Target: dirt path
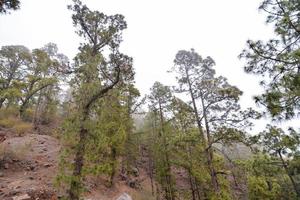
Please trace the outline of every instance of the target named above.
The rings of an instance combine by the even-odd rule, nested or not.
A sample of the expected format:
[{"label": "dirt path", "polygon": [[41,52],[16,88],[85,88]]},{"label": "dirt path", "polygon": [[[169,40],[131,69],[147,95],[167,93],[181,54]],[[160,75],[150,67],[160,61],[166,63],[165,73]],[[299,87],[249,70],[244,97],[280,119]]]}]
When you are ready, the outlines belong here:
[{"label": "dirt path", "polygon": [[50,136],[44,135],[29,134],[22,137],[17,137],[9,138],[2,142],[1,146],[4,147],[4,162],[0,172],[0,199],[11,199],[12,197],[19,196],[30,193],[35,197],[35,193],[46,193],[42,195],[49,197],[54,194],[53,182],[57,171],[57,161],[60,148],[59,142],[54,138]]}]

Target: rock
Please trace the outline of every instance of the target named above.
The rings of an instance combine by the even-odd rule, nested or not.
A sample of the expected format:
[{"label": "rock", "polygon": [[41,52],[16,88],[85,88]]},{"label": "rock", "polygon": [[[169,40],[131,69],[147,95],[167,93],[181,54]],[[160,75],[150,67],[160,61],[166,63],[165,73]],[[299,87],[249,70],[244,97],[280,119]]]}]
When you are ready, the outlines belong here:
[{"label": "rock", "polygon": [[47,163],[43,165],[45,166],[43,167],[47,168],[52,166],[52,164],[48,163]]},{"label": "rock", "polygon": [[6,140],[6,138],[5,134],[1,132],[0,135],[0,143]]},{"label": "rock", "polygon": [[138,168],[133,167],[132,170],[133,175],[136,177],[140,176],[139,175],[139,171]]},{"label": "rock", "polygon": [[31,171],[35,168],[32,166],[27,166],[26,169],[27,171]]},{"label": "rock", "polygon": [[126,193],[124,193],[115,200],[132,200],[131,196]]},{"label": "rock", "polygon": [[18,191],[14,190],[13,190],[8,193],[10,194],[8,195],[13,196],[18,194]]},{"label": "rock", "polygon": [[34,177],[30,176],[29,178],[30,180],[34,180]]},{"label": "rock", "polygon": [[4,164],[4,169],[8,169],[9,168],[9,164],[7,163]]},{"label": "rock", "polygon": [[134,188],[136,188],[136,181],[134,180],[129,180],[128,183],[129,187]]},{"label": "rock", "polygon": [[127,175],[122,173],[121,172],[120,177],[122,181],[126,181],[127,179]]},{"label": "rock", "polygon": [[15,200],[29,200],[32,198],[27,194],[22,195],[16,196],[11,199]]},{"label": "rock", "polygon": [[10,158],[6,158],[6,162],[10,164],[14,163],[12,162],[14,161]]},{"label": "rock", "polygon": [[0,172],[0,177],[4,177],[4,173],[2,172]]},{"label": "rock", "polygon": [[45,189],[34,189],[32,190],[33,189],[27,191],[27,193],[32,198],[30,199],[39,200],[57,200],[57,197],[53,190]]}]

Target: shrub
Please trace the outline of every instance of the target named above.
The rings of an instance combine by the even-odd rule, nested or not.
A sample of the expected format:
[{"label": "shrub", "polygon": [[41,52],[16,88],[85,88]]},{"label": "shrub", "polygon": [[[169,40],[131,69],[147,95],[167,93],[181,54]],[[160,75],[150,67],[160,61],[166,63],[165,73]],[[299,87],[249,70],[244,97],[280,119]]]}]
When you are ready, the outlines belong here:
[{"label": "shrub", "polygon": [[[6,144],[4,145],[5,144],[0,144],[0,159],[1,161],[5,160],[5,159],[9,154],[10,152],[7,151],[7,145]],[[9,157],[11,157],[10,155]]]},{"label": "shrub", "polygon": [[23,144],[13,148],[7,144],[1,143],[0,146],[0,168],[1,168],[3,163],[4,163],[8,160],[14,159],[18,159],[20,160],[24,158],[27,153],[28,153],[32,146],[32,145],[31,141],[30,141]]},{"label": "shrub", "polygon": [[19,122],[21,123],[15,124],[13,128],[17,135],[20,136],[24,135],[25,133],[32,129],[32,124],[24,122]]},{"label": "shrub", "polygon": [[14,118],[18,117],[19,113],[17,108],[13,107],[8,107],[10,108],[6,108],[0,109],[0,120],[9,118],[12,117],[10,118]]},{"label": "shrub", "polygon": [[[15,116],[14,116],[13,112],[10,112],[10,111],[3,114],[1,111],[0,122],[0,127],[9,128],[10,128],[19,136],[20,136],[32,129],[32,124],[27,122],[22,121],[19,117]],[[4,118],[3,116],[6,114],[8,115],[7,118]],[[9,113],[11,113],[11,114],[7,114]],[[1,118],[2,116],[3,118]]]},{"label": "shrub", "polygon": [[0,126],[6,128],[11,128],[15,126],[16,123],[17,125],[18,121],[16,118],[10,117],[5,119],[0,119]]},{"label": "shrub", "polygon": [[33,120],[34,118],[34,112],[36,112],[32,109],[26,109],[23,114],[22,117],[22,118],[24,121],[28,121],[28,122]]}]

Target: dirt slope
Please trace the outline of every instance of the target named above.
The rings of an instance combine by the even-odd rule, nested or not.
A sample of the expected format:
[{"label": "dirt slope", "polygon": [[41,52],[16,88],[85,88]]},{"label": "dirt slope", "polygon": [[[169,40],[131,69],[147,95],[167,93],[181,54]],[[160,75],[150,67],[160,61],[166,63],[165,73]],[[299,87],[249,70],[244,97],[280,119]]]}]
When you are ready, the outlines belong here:
[{"label": "dirt slope", "polygon": [[[2,162],[0,162],[0,200],[21,200],[25,199],[54,200],[59,199],[56,195],[56,190],[53,184],[57,172],[59,152],[61,148],[59,141],[55,138],[47,135],[31,134],[27,134],[21,137],[17,137],[15,136],[7,130],[0,130],[2,136],[2,140],[0,143],[0,153]],[[143,170],[141,170],[138,178],[141,185],[140,190],[134,189],[127,186],[126,182],[121,180],[121,178],[117,176],[115,181],[115,185],[111,188],[105,187],[101,179],[92,178],[86,183],[88,191],[85,195],[85,199],[94,200],[115,200],[123,193],[128,193],[133,199],[148,200],[152,199],[151,194],[150,182],[146,174]]]},{"label": "dirt slope", "polygon": [[19,196],[23,194],[30,194],[33,196],[44,193],[45,199],[49,198],[55,199],[54,196],[53,180],[55,176],[57,167],[57,160],[60,147],[59,143],[55,138],[45,135],[28,134],[22,137],[16,137],[8,138],[1,144],[4,154],[3,162],[1,167],[0,188],[1,186],[0,198],[7,199],[11,199],[11,197]]}]

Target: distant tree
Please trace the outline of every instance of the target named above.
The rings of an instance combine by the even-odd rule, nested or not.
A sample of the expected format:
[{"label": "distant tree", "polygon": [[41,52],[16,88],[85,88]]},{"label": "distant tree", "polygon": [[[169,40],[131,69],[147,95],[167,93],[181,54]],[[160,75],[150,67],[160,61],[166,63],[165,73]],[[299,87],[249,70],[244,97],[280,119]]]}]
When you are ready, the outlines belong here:
[{"label": "distant tree", "polygon": [[56,81],[42,89],[38,92],[36,101],[35,106],[33,120],[35,130],[38,129],[40,123],[50,123],[55,117],[56,113],[57,115],[59,100],[58,95],[59,97],[60,89],[59,84],[63,82],[65,75],[62,71],[68,68],[69,61],[67,57],[63,54],[59,53],[58,50],[57,45],[53,43],[49,43],[39,50],[44,53],[44,57],[36,58],[40,60],[40,65],[43,65],[40,72],[42,77],[55,77]]},{"label": "distant tree", "polygon": [[291,173],[289,169],[289,160],[287,159],[293,159],[298,154],[298,150],[300,143],[300,137],[298,133],[294,130],[290,129],[288,134],[287,134],[281,129],[274,126],[272,126],[268,125],[266,130],[259,134],[258,137],[259,138],[258,143],[261,144],[264,150],[271,155],[276,156],[279,160],[281,162],[281,166],[284,170],[286,174],[289,178],[291,182],[295,192],[296,193],[298,198],[300,198],[300,188],[299,183],[296,182],[295,179]]},{"label": "distant tree", "polygon": [[204,59],[192,49],[191,51],[182,50],[177,53],[174,61],[175,65],[172,70],[177,73],[177,80],[180,86],[175,88],[175,91],[181,93],[189,93],[191,97],[191,101],[196,122],[200,135],[203,139],[204,148],[207,156],[207,162],[211,177],[212,185],[216,193],[220,193],[220,184],[217,176],[218,172],[213,165],[214,160],[213,147],[212,149],[213,144],[220,142],[227,143],[242,141],[243,133],[243,129],[248,126],[251,125],[248,120],[250,118],[255,117],[256,113],[251,109],[244,111],[241,110],[238,101],[242,93],[238,88],[229,84],[225,78],[221,76],[217,77],[213,68],[215,64],[212,58],[208,57]]},{"label": "distant tree", "polygon": [[1,13],[5,14],[9,12],[9,10],[16,10],[20,8],[20,1],[18,0],[0,0],[0,13]]},{"label": "distant tree", "polygon": [[153,111],[155,125],[153,127],[157,135],[156,145],[155,149],[157,157],[155,161],[156,169],[156,173],[158,181],[161,184],[164,191],[164,198],[168,200],[175,200],[175,190],[172,176],[171,171],[171,165],[169,144],[168,133],[169,133],[165,115],[168,110],[169,105],[171,104],[172,96],[171,89],[167,86],[165,86],[159,82],[155,82],[151,89],[151,93],[148,97],[150,101],[150,109],[152,113]]},{"label": "distant tree", "polygon": [[20,116],[22,117],[31,99],[35,96],[42,90],[47,87],[53,85],[58,81],[56,77],[54,77],[56,65],[56,61],[51,59],[47,52],[41,49],[34,49],[32,52],[32,61],[27,67],[27,74],[23,81],[23,86],[21,89],[22,94],[20,99],[21,103],[19,111],[20,112]]},{"label": "distant tree", "polygon": [[186,93],[190,96],[192,104],[194,115],[201,139],[205,145],[205,134],[201,122],[199,110],[199,106],[196,101],[198,96],[197,91],[197,80],[201,77],[200,72],[202,63],[214,64],[214,61],[209,57],[204,59],[197,53],[194,50],[190,51],[180,50],[176,55],[174,62],[175,65],[172,70],[177,73],[176,78],[179,85],[175,92],[182,93]]},{"label": "distant tree", "polygon": [[2,107],[4,102],[8,99],[19,97],[21,95],[19,86],[22,82],[27,74],[27,68],[29,64],[30,64],[32,60],[31,53],[29,49],[23,46],[2,46],[0,52],[0,108]]},{"label": "distant tree", "polygon": [[61,67],[65,61],[64,59],[54,57],[43,49],[35,49],[32,51],[23,46],[3,46],[0,51],[0,70],[1,68],[0,77],[0,109],[4,104],[7,108],[11,105],[19,106],[19,111],[21,118],[30,104],[35,104],[35,97],[39,96],[36,107],[39,107],[41,97],[46,97],[45,93],[41,91],[46,89],[58,82],[59,75],[57,69]]},{"label": "distant tree", "polygon": [[137,167],[136,165],[136,161],[138,156],[138,144],[136,144],[136,135],[134,132],[135,127],[134,126],[133,116],[135,113],[136,115],[139,110],[141,106],[145,101],[145,97],[141,100],[137,99],[140,97],[140,93],[138,89],[136,88],[132,82],[130,82],[123,86],[121,90],[122,94],[120,98],[126,108],[126,116],[124,116],[124,120],[125,118],[127,122],[126,125],[126,134],[124,147],[124,151],[122,163],[122,174],[128,178],[129,178],[130,174],[134,174],[133,169]]},{"label": "distant tree", "polygon": [[247,48],[239,55],[246,60],[245,71],[249,73],[257,74],[265,78],[260,82],[266,91],[263,94],[255,97],[255,101],[260,104],[265,106],[273,118],[281,120],[287,119],[291,119],[299,115],[300,101],[300,2],[297,0],[264,0],[259,9],[263,11],[268,15],[266,23],[274,25],[275,38],[265,42],[259,40],[255,42],[251,40],[247,41]]},{"label": "distant tree", "polygon": [[207,180],[203,181],[203,177],[209,176],[209,173],[205,173],[203,170],[206,166],[205,160],[200,152],[203,151],[203,147],[201,143],[197,129],[195,126],[193,110],[191,106],[187,103],[177,97],[173,97],[172,102],[170,106],[170,110],[172,114],[171,122],[173,129],[173,136],[171,142],[173,147],[172,151],[172,161],[176,167],[185,169],[187,173],[187,177],[190,185],[191,197],[192,200],[204,199],[207,198],[209,192],[203,188],[207,187],[205,181]]}]

